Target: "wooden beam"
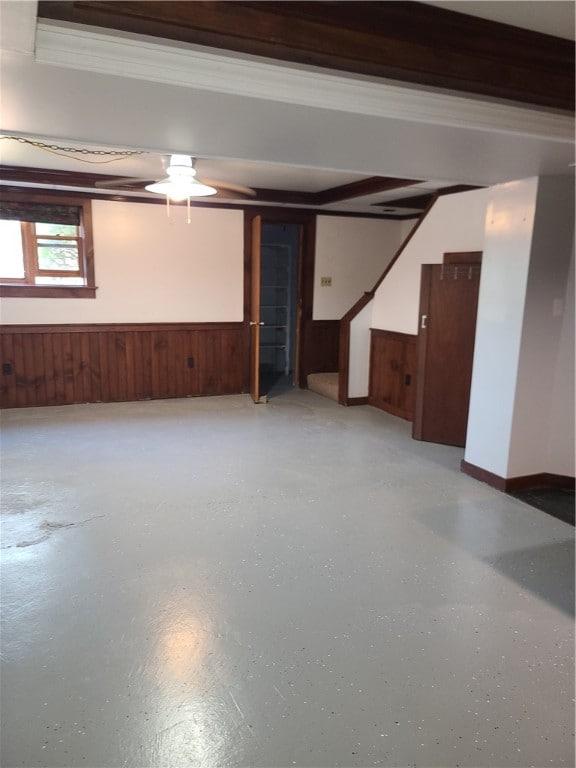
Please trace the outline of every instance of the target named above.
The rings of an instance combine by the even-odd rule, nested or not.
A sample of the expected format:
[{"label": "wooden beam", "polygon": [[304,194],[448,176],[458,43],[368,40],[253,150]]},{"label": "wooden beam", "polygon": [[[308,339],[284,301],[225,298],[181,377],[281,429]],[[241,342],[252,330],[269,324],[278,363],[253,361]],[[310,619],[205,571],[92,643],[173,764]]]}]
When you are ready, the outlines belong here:
[{"label": "wooden beam", "polygon": [[482,188],[474,185],[453,185],[441,188],[431,193],[416,196],[401,198],[373,204],[375,207],[384,208],[398,208],[418,210],[424,210],[436,196],[441,196],[469,191]]},{"label": "wooden beam", "polygon": [[472,93],[572,111],[574,107],[574,45],[571,41],[415,2],[246,2],[242,0],[211,2],[88,0],[81,2],[61,0],[40,0],[39,17],[74,22],[226,49],[286,61]]},{"label": "wooden beam", "polygon": [[355,182],[330,188],[319,192],[311,192],[289,191],[260,188],[255,188],[256,199],[260,201],[311,206],[321,206],[354,198],[367,196],[390,190],[421,183],[421,180],[405,179],[391,177],[369,177]]},{"label": "wooden beam", "polygon": [[[255,188],[256,198],[249,198],[256,202],[298,205],[308,207],[315,207],[411,185],[421,183],[417,180],[400,179],[391,177],[369,177],[364,179],[318,192],[308,192],[259,188]],[[132,183],[124,183],[115,188],[114,181],[126,181],[126,176],[114,176],[106,174],[8,165],[0,165],[0,178],[4,181],[32,183],[41,185],[81,187],[98,190],[109,190],[110,194],[131,191],[143,192],[143,187],[151,180],[136,180]],[[227,198],[236,199],[232,192]],[[238,199],[244,199],[244,195],[238,195]]]},{"label": "wooden beam", "polygon": [[424,210],[434,197],[436,193],[432,193],[396,199],[372,204],[376,207],[381,208],[399,208],[419,210]]},{"label": "wooden beam", "polygon": [[316,194],[317,205],[323,205],[359,197],[363,197],[394,189],[421,183],[421,180],[395,178],[393,177],[371,177],[351,183],[325,190]]},{"label": "wooden beam", "polygon": [[[165,197],[156,195],[141,196],[121,194],[123,189],[140,191],[138,186],[123,187],[116,191],[112,189],[106,191],[101,187],[94,187],[94,181],[110,177],[105,175],[80,172],[59,171],[40,168],[0,165],[0,179],[4,182],[14,182],[16,185],[4,184],[0,185],[0,193],[2,197],[25,194],[42,194],[48,191],[52,197],[68,197],[72,192],[53,187],[75,187],[84,189],[73,193],[75,197],[108,201],[165,205]],[[287,209],[272,207],[276,203],[284,205],[288,204],[300,206],[289,210],[295,213],[317,213],[317,203],[311,202],[315,193],[294,192],[279,190],[256,190],[258,194],[255,198],[250,198],[251,205],[242,204],[241,200],[228,202],[228,198],[222,198],[223,202],[213,202],[218,195],[211,198],[192,199],[191,203],[192,207],[260,211],[265,211],[267,216],[274,211],[286,213]],[[321,215],[332,216],[394,220],[414,219],[415,214],[390,214],[383,212],[332,210],[323,210]],[[40,185],[23,187],[16,184],[24,182],[28,185]],[[172,203],[177,207],[186,203]],[[261,203],[258,209],[254,204]]]}]

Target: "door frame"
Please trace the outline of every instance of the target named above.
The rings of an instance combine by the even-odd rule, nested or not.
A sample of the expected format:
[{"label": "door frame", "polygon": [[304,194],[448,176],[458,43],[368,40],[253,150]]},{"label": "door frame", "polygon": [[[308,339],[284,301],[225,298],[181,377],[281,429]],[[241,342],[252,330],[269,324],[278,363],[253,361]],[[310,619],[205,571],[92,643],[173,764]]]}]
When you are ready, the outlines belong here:
[{"label": "door frame", "polygon": [[250,322],[252,317],[252,278],[253,274],[252,255],[252,228],[254,218],[260,217],[261,223],[290,224],[301,225],[301,239],[298,257],[298,276],[297,295],[298,307],[296,335],[297,335],[296,366],[298,373],[297,387],[306,387],[306,376],[305,363],[308,353],[306,339],[310,337],[309,331],[312,321],[314,281],[314,266],[316,231],[316,214],[312,212],[254,206],[244,210],[244,309],[243,313],[244,331],[247,354],[246,371],[247,391],[249,391],[251,350]]}]

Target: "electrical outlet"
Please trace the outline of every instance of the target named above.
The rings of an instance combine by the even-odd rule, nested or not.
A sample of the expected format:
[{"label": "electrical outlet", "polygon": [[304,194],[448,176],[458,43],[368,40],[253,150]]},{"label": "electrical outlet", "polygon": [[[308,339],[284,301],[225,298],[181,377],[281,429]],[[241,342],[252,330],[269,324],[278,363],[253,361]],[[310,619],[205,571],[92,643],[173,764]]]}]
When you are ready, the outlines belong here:
[{"label": "electrical outlet", "polygon": [[187,359],[187,364],[188,368],[193,369],[195,366],[195,361],[193,356],[189,356]]},{"label": "electrical outlet", "polygon": [[320,283],[321,287],[331,287],[332,283],[332,279],[331,276],[325,276],[320,278]]},{"label": "electrical outlet", "polygon": [[2,364],[2,372],[4,375],[8,375],[12,373],[12,364],[9,362],[7,362]]}]

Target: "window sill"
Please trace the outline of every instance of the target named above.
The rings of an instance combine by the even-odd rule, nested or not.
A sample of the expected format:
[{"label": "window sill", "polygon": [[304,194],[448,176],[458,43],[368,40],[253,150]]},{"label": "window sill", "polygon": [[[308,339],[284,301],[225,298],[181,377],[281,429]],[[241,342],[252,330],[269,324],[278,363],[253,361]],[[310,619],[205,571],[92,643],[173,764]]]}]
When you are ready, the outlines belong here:
[{"label": "window sill", "polygon": [[49,286],[43,285],[38,286],[34,285],[21,285],[10,283],[0,283],[0,297],[37,298],[96,298],[96,287],[84,286],[59,286],[53,285]]}]

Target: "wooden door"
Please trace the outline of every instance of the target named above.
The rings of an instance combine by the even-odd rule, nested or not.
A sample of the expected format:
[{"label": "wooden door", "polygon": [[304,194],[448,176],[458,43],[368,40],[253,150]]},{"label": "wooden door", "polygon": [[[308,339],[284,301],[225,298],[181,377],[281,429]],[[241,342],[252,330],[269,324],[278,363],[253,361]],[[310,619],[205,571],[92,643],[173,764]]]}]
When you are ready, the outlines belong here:
[{"label": "wooden door", "polygon": [[458,446],[465,446],[471,382],[480,274],[480,265],[475,264],[422,265],[418,346],[416,403],[413,435],[415,439]]},{"label": "wooden door", "polygon": [[250,337],[251,360],[250,393],[255,403],[266,402],[266,397],[262,395],[260,385],[260,331],[262,323],[260,317],[261,293],[261,230],[262,220],[261,216],[255,216],[251,223],[251,266],[251,304]]}]

